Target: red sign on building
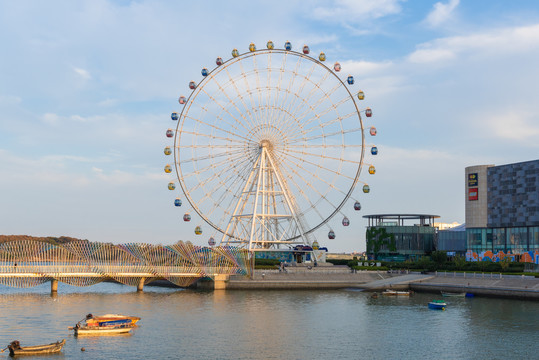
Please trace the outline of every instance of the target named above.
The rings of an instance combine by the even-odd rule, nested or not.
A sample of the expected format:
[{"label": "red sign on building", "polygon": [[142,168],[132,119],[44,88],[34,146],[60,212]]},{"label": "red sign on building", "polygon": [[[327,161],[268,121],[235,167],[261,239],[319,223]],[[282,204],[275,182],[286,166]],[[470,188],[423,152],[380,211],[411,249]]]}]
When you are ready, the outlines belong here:
[{"label": "red sign on building", "polygon": [[478,200],[478,188],[469,188],[468,197],[468,198],[470,201],[474,200]]}]

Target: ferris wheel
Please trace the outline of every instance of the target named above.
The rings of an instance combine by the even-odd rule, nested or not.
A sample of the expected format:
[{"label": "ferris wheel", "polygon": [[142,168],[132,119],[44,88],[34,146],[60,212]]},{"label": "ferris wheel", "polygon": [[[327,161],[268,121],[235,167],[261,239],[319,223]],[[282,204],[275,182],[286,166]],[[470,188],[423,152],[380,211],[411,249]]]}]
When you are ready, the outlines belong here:
[{"label": "ferris wheel", "polygon": [[[277,49],[270,40],[264,49],[257,50],[252,42],[245,53],[233,50],[231,59],[216,58],[214,69],[201,68],[201,80],[188,82],[189,93],[179,97],[179,111],[172,113],[171,118],[178,126],[167,129],[166,136],[174,139],[174,145],[165,147],[165,155],[173,155],[174,163],[165,165],[165,172],[170,173],[175,169],[177,177],[168,184],[169,189],[175,191],[178,183],[184,195],[174,199],[176,207],[189,206],[221,237],[220,244],[242,246],[252,251],[285,248],[300,244],[311,246],[315,241],[313,232],[325,225],[328,229],[328,238],[333,239],[337,234],[328,222],[335,217],[340,218],[343,226],[348,226],[351,220],[344,214],[348,210],[361,210],[360,202],[352,195],[359,182],[364,193],[369,193],[369,186],[360,179],[362,165],[369,165],[369,174],[375,174],[375,167],[365,159],[378,153],[377,146],[365,143],[366,128],[371,136],[376,135],[376,127],[364,127],[362,116],[372,117],[372,109],[358,106],[365,97],[363,91],[354,89],[354,78],[350,75],[342,76],[340,63],[326,65],[326,55],[322,52],[316,57],[311,56],[309,47],[305,45],[300,51],[294,51],[290,42],[286,42],[283,49]],[[351,199],[355,200],[352,208],[344,210],[344,206]],[[184,212],[183,221],[191,221],[191,212]],[[195,226],[195,234],[202,234],[202,224]],[[213,235],[209,240],[210,245],[216,244]]]}]

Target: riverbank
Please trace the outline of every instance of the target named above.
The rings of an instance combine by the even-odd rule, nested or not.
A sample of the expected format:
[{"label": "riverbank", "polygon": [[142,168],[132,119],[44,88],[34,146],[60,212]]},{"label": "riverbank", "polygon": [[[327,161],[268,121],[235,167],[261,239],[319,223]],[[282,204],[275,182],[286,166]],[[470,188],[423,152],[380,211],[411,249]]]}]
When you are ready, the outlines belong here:
[{"label": "riverbank", "polygon": [[[231,276],[226,283],[226,290],[294,290],[317,289],[336,289],[351,288],[362,289],[366,291],[382,291],[388,288],[400,290],[412,290],[418,292],[426,292],[437,293],[441,291],[452,292],[465,292],[480,296],[511,298],[534,300],[539,300],[539,279],[531,276],[524,276],[493,274],[433,273],[426,274],[414,273],[390,273],[379,271],[358,271],[353,273],[346,267],[333,267],[329,268],[288,268],[286,273],[275,270],[256,270],[251,278],[240,276]],[[199,288],[207,288],[209,283],[199,282]]]}]

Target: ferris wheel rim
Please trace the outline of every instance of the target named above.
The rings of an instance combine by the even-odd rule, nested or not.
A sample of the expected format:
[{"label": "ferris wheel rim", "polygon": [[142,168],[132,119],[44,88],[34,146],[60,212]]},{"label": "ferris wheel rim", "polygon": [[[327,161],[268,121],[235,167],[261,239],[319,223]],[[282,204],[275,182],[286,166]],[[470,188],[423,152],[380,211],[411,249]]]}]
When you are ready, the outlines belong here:
[{"label": "ferris wheel rim", "polygon": [[[212,68],[196,85],[195,89],[192,90],[187,97],[184,105],[179,113],[179,119],[174,138],[174,160],[177,178],[183,193],[194,211],[208,224],[217,231],[231,238],[240,239],[233,234],[226,233],[220,225],[216,224],[198,207],[191,194],[184,180],[184,175],[180,164],[179,153],[176,144],[180,144],[183,131],[180,129],[185,121],[190,108],[193,104],[201,91],[209,82],[213,75],[217,74],[232,65],[252,57],[267,54],[279,54],[295,56],[309,61],[323,68],[339,82],[339,88],[344,89],[347,93],[347,100],[351,99],[355,110],[354,117],[357,117],[361,131],[361,152],[357,167],[352,182],[341,201],[335,207],[333,211],[314,226],[310,226],[304,234],[310,234],[323,226],[339,213],[352,194],[359,180],[363,163],[364,165],[365,143],[365,138],[363,120],[361,116],[359,107],[354,95],[342,79],[330,68],[321,61],[306,54],[297,51],[282,49],[260,49],[253,51],[247,51],[223,62],[222,64]],[[300,235],[286,239],[291,241],[298,239]]]}]

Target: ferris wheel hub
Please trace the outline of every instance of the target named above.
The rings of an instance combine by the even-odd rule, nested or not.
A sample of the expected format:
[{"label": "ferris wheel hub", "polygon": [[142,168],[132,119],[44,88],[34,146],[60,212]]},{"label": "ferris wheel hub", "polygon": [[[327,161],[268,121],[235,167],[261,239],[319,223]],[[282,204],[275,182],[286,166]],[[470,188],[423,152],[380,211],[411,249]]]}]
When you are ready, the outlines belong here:
[{"label": "ferris wheel hub", "polygon": [[265,139],[261,141],[260,140],[259,149],[266,148],[267,150],[271,150],[273,147],[272,141]]}]

